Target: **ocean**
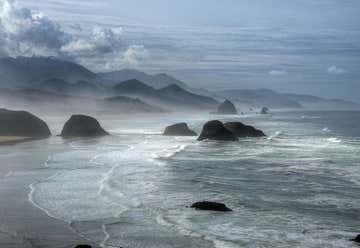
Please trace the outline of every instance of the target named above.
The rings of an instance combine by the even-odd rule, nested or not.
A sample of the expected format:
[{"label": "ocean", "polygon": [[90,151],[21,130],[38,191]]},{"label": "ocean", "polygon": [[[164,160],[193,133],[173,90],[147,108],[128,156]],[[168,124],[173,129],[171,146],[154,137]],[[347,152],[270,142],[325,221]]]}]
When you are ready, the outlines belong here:
[{"label": "ocean", "polygon": [[[138,248],[203,247],[231,248],[235,247],[268,248],[272,247],[341,248],[357,247],[348,240],[360,233],[360,112],[313,111],[309,112],[277,112],[271,115],[224,116],[185,114],[126,118],[113,116],[98,118],[104,127],[110,132],[111,136],[94,139],[78,139],[64,140],[55,136],[46,141],[46,145],[55,147],[54,152],[41,167],[53,176],[29,185],[29,201],[52,217],[66,221],[71,229],[79,235],[104,247]],[[199,133],[203,124],[210,119],[218,119],[222,121],[240,121],[257,127],[267,134],[267,138],[248,138],[235,142],[196,141],[196,137],[168,137],[160,135],[167,125],[185,121]],[[202,200],[223,202],[234,211],[225,213],[197,211],[187,207],[193,203]]]}]

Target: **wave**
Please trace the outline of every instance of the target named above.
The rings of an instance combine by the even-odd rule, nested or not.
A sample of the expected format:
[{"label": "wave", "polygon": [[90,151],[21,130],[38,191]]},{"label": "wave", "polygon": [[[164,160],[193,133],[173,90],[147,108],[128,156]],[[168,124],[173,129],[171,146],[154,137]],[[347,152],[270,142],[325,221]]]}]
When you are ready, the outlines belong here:
[{"label": "wave", "polygon": [[327,127],[326,127],[322,129],[322,132],[325,132],[328,133],[332,131]]},{"label": "wave", "polygon": [[341,143],[342,141],[342,140],[335,137],[330,137],[332,138],[328,138],[327,141],[333,143]]},{"label": "wave", "polygon": [[276,131],[275,134],[272,135],[267,138],[269,140],[273,140],[271,139],[277,138],[284,134],[283,131]]},{"label": "wave", "polygon": [[177,145],[170,148],[164,149],[162,151],[153,153],[152,156],[153,159],[158,159],[160,160],[165,159],[169,159],[173,157],[179,153],[185,150],[185,149],[189,146],[184,144],[182,145]]}]

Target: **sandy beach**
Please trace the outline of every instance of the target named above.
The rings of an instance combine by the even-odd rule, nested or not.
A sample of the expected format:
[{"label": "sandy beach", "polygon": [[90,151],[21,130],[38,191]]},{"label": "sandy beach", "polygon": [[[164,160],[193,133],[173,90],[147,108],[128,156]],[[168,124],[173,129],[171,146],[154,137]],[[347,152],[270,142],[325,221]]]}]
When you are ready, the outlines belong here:
[{"label": "sandy beach", "polygon": [[[42,169],[48,157],[52,152],[50,148],[44,151],[43,146],[47,146],[50,141],[51,144],[53,138],[22,143],[14,144],[16,142],[27,140],[26,138],[20,137],[1,137],[0,142],[2,144],[0,152],[1,163],[0,170],[0,197],[1,201],[0,216],[0,247],[9,248],[36,247],[50,247],[57,248],[74,247],[78,244],[89,244],[89,242],[81,238],[68,228],[68,223],[54,219],[48,216],[29,202],[30,185],[51,176]],[[55,145],[53,149],[58,149]]]}]

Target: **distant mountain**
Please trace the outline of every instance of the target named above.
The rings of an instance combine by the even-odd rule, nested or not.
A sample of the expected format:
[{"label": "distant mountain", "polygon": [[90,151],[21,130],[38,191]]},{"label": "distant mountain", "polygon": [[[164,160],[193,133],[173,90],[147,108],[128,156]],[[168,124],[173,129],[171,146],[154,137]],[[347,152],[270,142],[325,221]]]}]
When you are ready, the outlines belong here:
[{"label": "distant mountain", "polygon": [[209,97],[194,94],[184,89],[177,85],[170,85],[164,88],[160,89],[155,89],[140,81],[135,79],[131,79],[123,82],[116,85],[112,88],[113,92],[118,95],[124,95],[134,97],[139,97],[151,103],[172,108],[181,108],[190,107],[194,109],[211,109],[215,107],[218,103],[217,101]]},{"label": "distant mountain", "polygon": [[216,96],[221,97],[228,98],[234,101],[239,105],[247,106],[252,107],[259,108],[264,106],[275,109],[283,109],[290,108],[288,109],[306,108],[310,109],[337,110],[360,109],[360,105],[354,102],[337,99],[327,99],[315,96],[309,95],[293,94],[279,93],[275,91],[268,89],[241,89],[239,90],[229,90],[223,91],[216,93]]},{"label": "distant mountain", "polygon": [[140,113],[138,112],[151,113],[160,112],[164,112],[164,110],[160,108],[146,103],[136,98],[132,98],[124,96],[118,96],[116,97],[106,98],[104,101],[104,106],[112,111],[113,111],[119,108],[123,111],[131,113],[135,112]]},{"label": "distant mountain", "polygon": [[222,91],[217,93],[218,96],[222,96],[236,102],[241,105],[241,104],[254,107],[261,107],[266,106],[270,108],[300,108],[303,106],[298,102],[288,97],[287,96],[269,89],[238,89],[236,90],[230,90]]},{"label": "distant mountain", "polygon": [[340,99],[325,99],[320,97],[308,95],[294,94],[282,94],[287,97],[289,97],[288,98],[298,102],[303,106],[307,108],[318,109],[327,109],[340,110],[345,109],[343,110],[356,109],[360,109],[360,104],[350,101],[348,101]]},{"label": "distant mountain", "polygon": [[136,79],[156,89],[163,88],[170,85],[175,84],[183,88],[187,88],[187,86],[183,81],[178,80],[171,76],[164,73],[152,75],[137,70],[129,69],[123,69],[125,70],[113,71],[115,72],[99,73],[97,74],[100,80],[102,78],[102,83],[106,86],[113,86],[121,82],[133,79]]},{"label": "distant mountain", "polygon": [[50,79],[46,80],[42,83],[37,86],[39,89],[51,92],[59,93],[71,95],[99,95],[104,93],[104,89],[103,89],[92,83],[82,80],[75,83],[69,83],[66,81],[62,79],[56,78],[52,78],[54,79]]},{"label": "distant mountain", "polygon": [[28,86],[34,83],[39,83],[52,78],[57,78],[72,83],[82,80],[91,81],[96,79],[96,74],[82,66],[75,63],[51,57],[18,57],[14,58],[10,57],[0,58],[0,84],[3,86],[15,86],[19,87],[24,86]]},{"label": "distant mountain", "polygon": [[158,90],[158,92],[162,95],[169,97],[174,101],[181,103],[185,105],[190,105],[195,106],[199,108],[209,108],[218,105],[218,102],[214,99],[210,97],[195,94],[188,91],[184,89],[177,85],[174,84]]}]

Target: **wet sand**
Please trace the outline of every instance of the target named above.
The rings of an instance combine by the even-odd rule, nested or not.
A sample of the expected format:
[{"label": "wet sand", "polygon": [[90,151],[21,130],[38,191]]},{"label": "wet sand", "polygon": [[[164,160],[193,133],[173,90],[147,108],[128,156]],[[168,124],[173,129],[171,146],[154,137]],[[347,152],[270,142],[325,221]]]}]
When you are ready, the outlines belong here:
[{"label": "wet sand", "polygon": [[37,140],[24,143],[15,143],[25,140],[18,137],[9,139],[1,138],[0,157],[0,197],[1,201],[0,210],[0,247],[12,248],[33,247],[69,248],[74,247],[78,244],[91,244],[77,235],[68,227],[68,223],[54,219],[48,216],[42,211],[34,206],[29,200],[30,185],[38,181],[50,177],[49,173],[42,169],[49,155],[62,148],[56,145],[56,136],[45,140]]}]

